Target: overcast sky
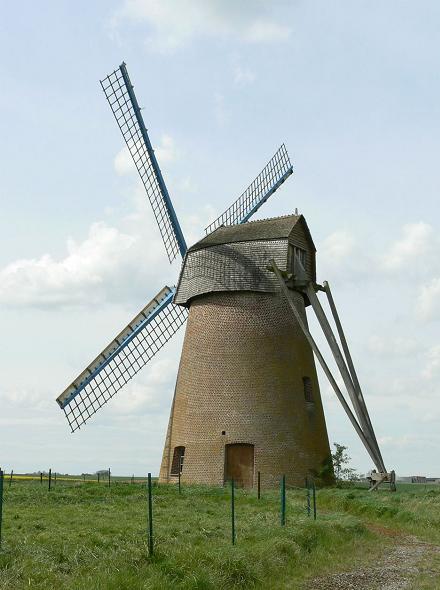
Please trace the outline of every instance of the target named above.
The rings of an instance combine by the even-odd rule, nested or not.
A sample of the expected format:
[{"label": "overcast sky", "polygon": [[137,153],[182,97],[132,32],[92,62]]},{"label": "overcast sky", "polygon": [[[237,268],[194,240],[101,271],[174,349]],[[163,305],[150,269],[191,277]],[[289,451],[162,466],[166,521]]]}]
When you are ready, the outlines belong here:
[{"label": "overcast sky", "polygon": [[[188,243],[200,238],[204,227],[240,194],[283,141],[294,163],[295,174],[259,211],[257,219],[291,213],[296,207],[305,215],[317,247],[318,280],[330,282],[346,331],[385,461],[401,475],[423,474],[440,476],[440,240],[439,236],[440,124],[440,4],[434,1],[343,1],[121,0],[86,2],[28,1],[3,4],[0,25],[0,138],[1,185],[0,247],[0,466],[17,471],[49,469],[65,472],[90,472],[109,466],[118,474],[158,472],[183,336],[183,329],[132,382],[78,432],[72,435],[54,399],[164,284],[175,284],[180,265],[169,266],[159,233],[98,82],[125,60]],[[362,472],[373,466],[326,381],[319,375],[330,440],[348,445],[355,466]],[[312,329],[321,343],[316,323],[310,318]]]}]

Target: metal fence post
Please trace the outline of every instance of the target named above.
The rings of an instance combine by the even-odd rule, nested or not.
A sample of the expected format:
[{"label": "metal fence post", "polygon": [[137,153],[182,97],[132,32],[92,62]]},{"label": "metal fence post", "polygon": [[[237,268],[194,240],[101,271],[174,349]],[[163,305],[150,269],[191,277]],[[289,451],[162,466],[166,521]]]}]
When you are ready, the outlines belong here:
[{"label": "metal fence post", "polygon": [[48,486],[48,491],[52,490],[51,489],[51,468],[49,469]]},{"label": "metal fence post", "polygon": [[11,487],[13,476],[13,470],[11,469],[10,477],[9,482],[9,487]]},{"label": "metal fence post", "polygon": [[97,483],[100,483],[100,474],[101,473],[97,472]]},{"label": "metal fence post", "polygon": [[286,522],[286,480],[285,475],[283,475],[281,481],[280,492],[281,490],[281,526],[285,526]]},{"label": "metal fence post", "polygon": [[1,550],[2,534],[2,520],[3,500],[3,472],[1,468],[0,469],[0,548]]},{"label": "metal fence post", "polygon": [[153,555],[153,517],[152,494],[152,486],[151,473],[148,473],[148,525],[149,523],[148,539],[149,555]]},{"label": "metal fence post", "polygon": [[43,482],[43,474],[44,473],[40,472],[40,484],[44,483]]},{"label": "metal fence post", "polygon": [[232,540],[232,544],[235,545],[235,491],[234,480],[232,477],[231,482],[231,522]]},{"label": "metal fence post", "polygon": [[307,514],[309,518],[311,514],[311,506],[310,489],[308,479],[307,477],[306,479],[307,497]]},{"label": "metal fence post", "polygon": [[57,474],[55,471],[54,476],[54,487],[56,484],[57,478]]},{"label": "metal fence post", "polygon": [[317,517],[316,502],[316,490],[315,483],[314,481],[312,485],[313,499],[313,511],[314,519],[315,521]]},{"label": "metal fence post", "polygon": [[108,472],[108,487],[110,487],[111,481],[111,471],[109,467]]},{"label": "metal fence post", "polygon": [[261,476],[260,471],[258,471],[257,478],[257,498],[260,499],[261,497]]}]

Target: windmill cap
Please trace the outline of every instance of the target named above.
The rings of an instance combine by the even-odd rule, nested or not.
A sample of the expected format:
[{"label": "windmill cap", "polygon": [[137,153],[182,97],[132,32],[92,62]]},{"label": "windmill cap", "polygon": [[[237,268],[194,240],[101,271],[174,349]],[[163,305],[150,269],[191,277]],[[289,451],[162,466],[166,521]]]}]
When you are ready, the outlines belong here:
[{"label": "windmill cap", "polygon": [[303,215],[287,215],[283,216],[258,220],[230,226],[222,225],[189,248],[189,252],[205,248],[211,246],[239,242],[288,238],[294,227],[301,220],[313,246],[313,242]]}]

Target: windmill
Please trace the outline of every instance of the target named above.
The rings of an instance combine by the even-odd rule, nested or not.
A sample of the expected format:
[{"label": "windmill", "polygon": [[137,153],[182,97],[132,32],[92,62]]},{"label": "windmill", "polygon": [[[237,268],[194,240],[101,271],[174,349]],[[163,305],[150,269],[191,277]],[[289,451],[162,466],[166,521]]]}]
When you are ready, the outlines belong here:
[{"label": "windmill", "polygon": [[[250,218],[294,171],[284,143],[251,184],[229,208],[206,228],[206,237],[188,248],[151,144],[125,63],[101,81],[102,88],[138,171],[154,213],[170,263],[180,254],[183,262],[176,288],[165,286],[60,395],[57,400],[74,432],[115,395],[171,338],[188,318],[160,472],[160,481],[170,482],[180,477],[189,482],[220,484],[232,477],[246,486],[253,486],[257,471],[261,472],[263,483],[272,484],[284,473],[290,483],[302,483],[307,475],[328,472],[330,451],[313,354],[317,357],[377,469],[372,478],[374,485],[392,478],[386,471],[328,283],[322,287],[316,283],[315,248],[305,218],[298,214],[252,222]],[[337,363],[354,410],[350,408],[308,330],[305,308],[310,305],[316,313]],[[326,292],[342,344],[342,353],[316,294],[320,289]]]}]

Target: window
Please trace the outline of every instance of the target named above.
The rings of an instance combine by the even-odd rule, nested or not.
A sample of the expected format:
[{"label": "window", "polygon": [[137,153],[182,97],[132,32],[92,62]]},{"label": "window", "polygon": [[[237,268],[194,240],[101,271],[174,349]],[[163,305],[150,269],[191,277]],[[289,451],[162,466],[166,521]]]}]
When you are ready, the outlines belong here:
[{"label": "window", "polygon": [[179,475],[179,473],[182,473],[184,457],[185,453],[185,448],[186,447],[182,446],[175,447],[173,457],[171,469],[171,475]]},{"label": "window", "polygon": [[312,385],[311,380],[308,376],[304,377],[303,378],[304,398],[307,403],[314,403]]},{"label": "window", "polygon": [[299,260],[305,271],[306,267],[306,252],[305,250],[295,246],[294,249],[294,254],[295,258]]}]

